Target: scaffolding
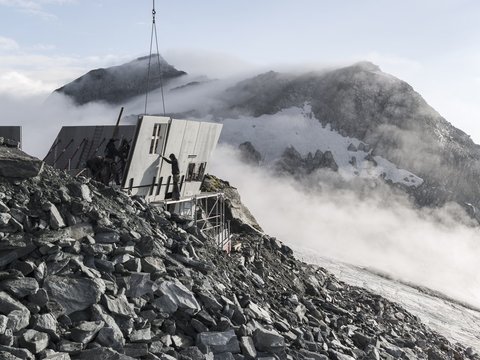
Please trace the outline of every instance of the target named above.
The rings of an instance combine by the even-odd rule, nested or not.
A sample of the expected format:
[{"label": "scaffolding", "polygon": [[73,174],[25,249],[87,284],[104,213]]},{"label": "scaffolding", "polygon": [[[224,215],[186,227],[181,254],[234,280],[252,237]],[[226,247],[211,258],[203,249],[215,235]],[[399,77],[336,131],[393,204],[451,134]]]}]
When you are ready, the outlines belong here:
[{"label": "scaffolding", "polygon": [[215,239],[217,247],[229,253],[231,250],[231,242],[230,221],[226,221],[225,210],[225,201],[224,194],[220,192],[212,193],[205,192],[191,197],[183,198],[179,200],[166,200],[151,204],[161,206],[166,210],[173,212],[183,217],[193,220],[198,229],[207,235]]}]

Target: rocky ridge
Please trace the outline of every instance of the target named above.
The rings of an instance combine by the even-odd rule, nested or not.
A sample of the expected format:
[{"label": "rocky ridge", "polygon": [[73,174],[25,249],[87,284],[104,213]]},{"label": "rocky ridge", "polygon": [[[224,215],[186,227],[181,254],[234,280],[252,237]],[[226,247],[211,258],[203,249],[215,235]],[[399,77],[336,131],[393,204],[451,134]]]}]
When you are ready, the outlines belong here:
[{"label": "rocky ridge", "polygon": [[82,105],[94,101],[101,101],[113,104],[118,104],[137,96],[145,94],[147,82],[150,91],[161,87],[163,80],[163,86],[171,80],[187,74],[167,63],[161,56],[158,60],[156,53],[151,56],[151,65],[149,82],[147,80],[149,56],[141,57],[128,63],[113,67],[97,69],[93,70],[56,90],[54,91],[68,96],[78,105]]},{"label": "rocky ridge", "polygon": [[[243,227],[233,234],[237,251],[228,255],[216,248],[214,241],[197,229],[191,221],[150,205],[140,198],[134,198],[83,177],[75,178],[45,165],[35,173],[20,177],[0,176],[0,359],[288,359],[479,359],[472,349],[449,343],[445,338],[431,331],[416,318],[395,304],[365,290],[344,284],[323,269],[297,261],[288,247],[251,226]],[[210,176],[208,183],[210,190],[222,188],[238,202],[238,193],[226,183]],[[14,159],[18,168],[32,167],[27,155]],[[0,146],[0,152],[3,156],[7,149]]]}]

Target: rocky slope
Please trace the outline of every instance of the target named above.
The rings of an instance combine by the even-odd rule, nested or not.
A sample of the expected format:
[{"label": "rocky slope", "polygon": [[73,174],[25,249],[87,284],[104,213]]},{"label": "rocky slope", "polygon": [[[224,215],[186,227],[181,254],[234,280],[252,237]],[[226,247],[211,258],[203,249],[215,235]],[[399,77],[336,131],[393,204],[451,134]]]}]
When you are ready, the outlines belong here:
[{"label": "rocky slope", "polygon": [[[66,95],[73,99],[76,104],[81,105],[94,101],[102,101],[113,104],[118,104],[137,96],[145,94],[147,83],[148,64],[151,57],[146,56],[122,65],[108,68],[95,69],[54,91]],[[159,67],[157,55],[153,54],[151,58],[151,65],[149,86],[149,90],[153,90],[159,88],[163,80],[165,86],[170,80],[186,74],[185,72],[177,70],[160,57],[160,65]],[[162,74],[160,77],[160,70]]]},{"label": "rocky slope", "polygon": [[[7,359],[267,359],[447,359],[480,358],[471,350],[450,342],[425,326],[415,317],[397,305],[365,290],[342,283],[322,268],[303,263],[294,258],[290,249],[277,240],[259,232],[251,215],[237,220],[245,225],[234,234],[237,251],[227,255],[215,247],[215,242],[196,228],[192,222],[82,177],[74,178],[48,167],[16,150],[15,156],[9,156],[10,149],[0,146],[0,169],[6,163],[15,163],[19,173],[0,175],[0,359]],[[218,179],[209,178],[209,189],[223,188],[239,210],[239,197],[233,188]]]}]

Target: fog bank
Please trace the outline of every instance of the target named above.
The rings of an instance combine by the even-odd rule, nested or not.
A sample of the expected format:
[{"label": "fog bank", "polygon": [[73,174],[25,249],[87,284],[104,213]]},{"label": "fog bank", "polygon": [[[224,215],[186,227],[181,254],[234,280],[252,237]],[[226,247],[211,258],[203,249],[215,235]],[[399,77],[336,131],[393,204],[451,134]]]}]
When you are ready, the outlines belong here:
[{"label": "fog bank", "polygon": [[293,180],[275,177],[263,169],[245,165],[239,161],[235,150],[222,144],[217,150],[209,171],[228,181],[239,190],[243,201],[257,219],[265,232],[295,247],[310,248],[325,256],[353,264],[372,268],[402,280],[431,288],[461,301],[465,301],[475,306],[480,306],[480,279],[474,276],[480,256],[480,229],[465,224],[462,219],[468,224],[467,217],[458,205],[449,204],[438,210],[420,210],[412,208],[406,199],[393,194],[386,194],[360,199],[354,191],[329,189],[318,193],[306,192]]}]

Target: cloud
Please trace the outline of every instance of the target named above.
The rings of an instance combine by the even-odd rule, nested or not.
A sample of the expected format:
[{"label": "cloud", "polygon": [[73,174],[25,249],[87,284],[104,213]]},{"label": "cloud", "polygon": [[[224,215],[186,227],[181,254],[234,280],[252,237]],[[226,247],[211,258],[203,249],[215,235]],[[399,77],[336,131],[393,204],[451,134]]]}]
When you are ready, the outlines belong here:
[{"label": "cloud", "polygon": [[242,59],[219,51],[212,51],[193,49],[170,49],[165,52],[165,58],[178,69],[183,70],[194,75],[206,75],[215,78],[223,78],[234,75],[250,72],[258,66]]},{"label": "cloud", "polygon": [[13,96],[10,94],[0,92],[0,109],[2,109],[2,115],[0,121],[0,125],[15,125],[23,127],[22,133],[23,137],[23,150],[30,154],[42,159],[46,154],[62,126],[83,125],[106,125],[115,124],[118,114],[118,108],[109,106],[102,104],[91,104],[80,107],[75,106],[70,100],[59,94],[53,94],[45,102],[45,94],[25,94],[21,97]]},{"label": "cloud", "polygon": [[248,166],[239,162],[236,150],[223,144],[217,148],[209,172],[227,180],[238,189],[243,201],[267,233],[296,248],[310,249],[321,256],[375,269],[401,280],[425,286],[476,306],[480,306],[480,278],[473,276],[477,270],[480,253],[478,228],[472,226],[465,212],[456,204],[448,204],[441,209],[415,209],[406,198],[386,189],[363,196],[345,188],[339,189],[323,184],[323,191],[307,190],[292,179],[275,176],[263,169]]},{"label": "cloud", "polygon": [[0,36],[0,51],[8,51],[20,49],[18,44],[15,40],[8,38]]},{"label": "cloud", "polygon": [[[76,57],[40,54],[25,52],[14,52],[0,56],[0,77],[8,80],[8,84],[0,85],[0,89],[6,90],[11,89],[13,95],[31,94],[32,92],[27,89],[23,90],[24,85],[34,84],[34,88],[38,90],[42,89],[46,94],[84,74],[93,68],[106,67],[122,63],[131,58],[109,55],[99,56]],[[41,91],[34,91],[35,94]],[[25,79],[29,79],[28,83]]]},{"label": "cloud", "polygon": [[54,19],[57,17],[55,15],[45,10],[45,6],[50,5],[62,5],[76,2],[76,0],[0,0],[0,6],[6,6],[11,7],[25,13],[40,17],[47,20],[50,19]]},{"label": "cloud", "polygon": [[27,96],[38,94],[44,94],[50,92],[54,85],[30,78],[24,74],[17,72],[8,72],[4,73],[0,73],[0,94],[6,94],[10,96],[22,97]]}]

